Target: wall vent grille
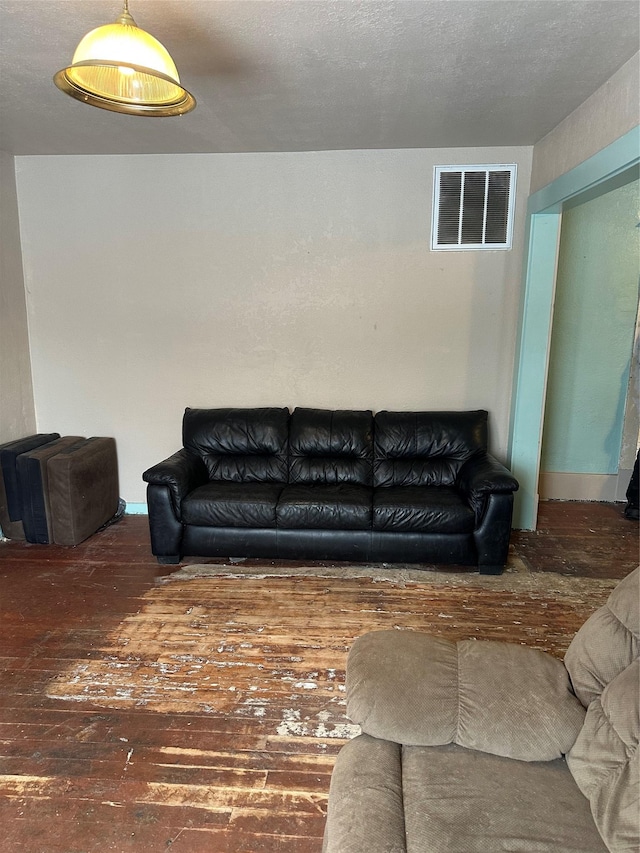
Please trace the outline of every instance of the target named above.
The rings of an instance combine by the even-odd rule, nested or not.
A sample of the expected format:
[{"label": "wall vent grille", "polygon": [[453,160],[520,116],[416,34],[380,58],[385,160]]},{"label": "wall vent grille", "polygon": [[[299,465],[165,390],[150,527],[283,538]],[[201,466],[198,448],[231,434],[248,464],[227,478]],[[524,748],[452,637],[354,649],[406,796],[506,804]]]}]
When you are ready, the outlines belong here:
[{"label": "wall vent grille", "polygon": [[431,245],[432,250],[485,250],[510,249],[512,241],[516,164],[507,165],[471,166],[436,166],[434,170],[434,186],[433,223]]}]

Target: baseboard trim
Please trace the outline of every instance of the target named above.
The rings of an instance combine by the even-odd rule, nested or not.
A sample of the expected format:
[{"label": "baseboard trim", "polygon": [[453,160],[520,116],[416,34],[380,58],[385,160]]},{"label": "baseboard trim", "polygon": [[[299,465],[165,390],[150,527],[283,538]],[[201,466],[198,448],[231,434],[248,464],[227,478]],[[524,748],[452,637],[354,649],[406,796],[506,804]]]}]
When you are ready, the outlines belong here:
[{"label": "baseboard trim", "polygon": [[126,507],[125,514],[130,515],[148,515],[148,507],[146,502],[138,503],[131,503],[127,502]]},{"label": "baseboard trim", "polygon": [[566,473],[562,472],[541,472],[540,479],[540,500],[564,500],[610,502],[620,502],[626,500],[625,495],[631,474],[631,470],[621,469],[618,474],[611,475]]}]

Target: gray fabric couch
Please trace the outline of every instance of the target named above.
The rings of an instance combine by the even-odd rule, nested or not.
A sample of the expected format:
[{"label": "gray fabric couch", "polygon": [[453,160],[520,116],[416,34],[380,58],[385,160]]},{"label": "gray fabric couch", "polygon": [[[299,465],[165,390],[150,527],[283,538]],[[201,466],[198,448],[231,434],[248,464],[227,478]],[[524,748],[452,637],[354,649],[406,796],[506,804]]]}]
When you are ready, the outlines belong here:
[{"label": "gray fabric couch", "polygon": [[563,662],[535,649],[492,641],[450,642],[410,631],[381,631],[364,635],[353,644],[347,664],[347,714],[364,732],[346,745],[339,754],[332,777],[323,853],[586,853],[638,853],[640,846],[639,720],[640,716],[640,570],[635,570],[616,587],[605,606],[596,611],[574,637]]}]

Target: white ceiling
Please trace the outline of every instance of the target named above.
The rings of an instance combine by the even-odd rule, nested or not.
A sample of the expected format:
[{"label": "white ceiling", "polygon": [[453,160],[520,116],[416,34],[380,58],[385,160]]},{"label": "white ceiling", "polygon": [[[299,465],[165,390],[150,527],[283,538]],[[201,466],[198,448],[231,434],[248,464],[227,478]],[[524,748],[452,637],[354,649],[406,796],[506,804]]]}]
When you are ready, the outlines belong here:
[{"label": "white ceiling", "polygon": [[90,107],[63,95],[52,83],[52,74],[69,63],[78,41],[90,29],[117,19],[122,0],[0,0],[0,149],[17,155],[123,153],[223,152],[514,145],[533,145],[594,92],[639,49],[639,5],[637,0],[297,0],[130,0],[130,10],[138,25],[163,42],[175,59],[183,84],[197,97],[197,110],[183,117],[161,118],[125,116]]}]

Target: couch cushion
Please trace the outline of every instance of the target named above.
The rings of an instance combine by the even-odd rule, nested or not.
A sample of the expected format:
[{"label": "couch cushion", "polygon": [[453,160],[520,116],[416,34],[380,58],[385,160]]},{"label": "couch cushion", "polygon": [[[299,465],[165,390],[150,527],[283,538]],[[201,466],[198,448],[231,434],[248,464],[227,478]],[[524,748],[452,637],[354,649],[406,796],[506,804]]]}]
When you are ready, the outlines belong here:
[{"label": "couch cushion", "polygon": [[60,438],[60,432],[51,432],[28,436],[0,445],[0,475],[2,479],[2,499],[0,503],[0,524],[6,536],[12,539],[24,539],[24,530],[22,524],[22,495],[17,468],[17,459],[22,453],[26,453]]},{"label": "couch cushion", "polygon": [[372,494],[371,488],[364,486],[345,484],[338,485],[291,485],[284,488],[278,502],[276,513],[278,528],[305,528],[339,530],[366,530],[371,528]]},{"label": "couch cushion", "polygon": [[182,500],[182,520],[186,525],[247,528],[273,528],[276,524],[276,506],[284,484],[250,482],[244,483],[211,482],[192,491]]},{"label": "couch cushion", "polygon": [[512,853],[606,853],[606,848],[590,815],[587,801],[575,784],[564,759],[545,762],[523,762],[449,745],[438,747],[404,747],[402,751],[402,779],[407,853],[496,853],[503,850]]},{"label": "couch cushion", "polygon": [[287,439],[289,412],[287,408],[245,408],[197,409],[186,408],[183,420],[183,444],[187,450],[200,456],[205,463],[211,480],[231,482],[287,482]]},{"label": "couch cushion", "polygon": [[605,686],[640,655],[640,567],[619,583],[609,597],[606,604],[591,615],[574,637],[565,656],[565,662],[576,694],[586,708],[594,698],[601,694]]},{"label": "couch cushion", "polygon": [[48,544],[53,542],[53,533],[48,478],[48,460],[62,451],[85,443],[86,439],[79,436],[65,436],[19,456],[16,461],[16,468],[20,485],[22,504],[22,518],[26,540],[32,543]]},{"label": "couch cushion", "polygon": [[551,760],[569,752],[584,721],[584,709],[574,695],[563,663],[543,652],[520,645],[491,641],[464,640],[457,643],[410,631],[377,631],[358,637],[350,652],[347,667],[347,714],[367,734],[409,745],[441,745],[450,743],[525,761]]},{"label": "couch cushion", "polygon": [[473,532],[475,519],[474,512],[454,488],[447,487],[401,486],[400,487],[376,488],[373,495],[373,529],[409,532],[438,533],[458,533]]},{"label": "couch cushion", "polygon": [[47,472],[49,495],[49,505],[53,540],[57,545],[74,546],[85,540],[115,516],[119,503],[119,486],[116,441],[111,437],[92,437],[78,445],[74,444],[50,458],[47,463]]},{"label": "couch cushion", "polygon": [[487,412],[483,410],[465,412],[378,412],[375,417],[374,468],[374,486],[451,486],[455,483],[458,473],[466,461],[487,450]]},{"label": "couch cushion", "polygon": [[290,429],[289,483],[294,484],[332,484],[345,483],[370,486],[372,482],[373,432],[373,414],[369,411],[340,410],[336,411],[302,408],[296,408],[291,416]]},{"label": "couch cushion", "polygon": [[638,748],[640,731],[640,660],[635,660],[609,683],[600,696],[595,698],[588,708],[585,723],[567,758],[568,765],[579,787],[590,802],[594,819],[610,851],[640,851],[640,761]]}]

